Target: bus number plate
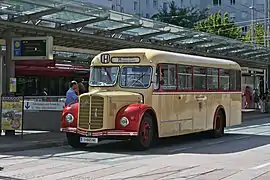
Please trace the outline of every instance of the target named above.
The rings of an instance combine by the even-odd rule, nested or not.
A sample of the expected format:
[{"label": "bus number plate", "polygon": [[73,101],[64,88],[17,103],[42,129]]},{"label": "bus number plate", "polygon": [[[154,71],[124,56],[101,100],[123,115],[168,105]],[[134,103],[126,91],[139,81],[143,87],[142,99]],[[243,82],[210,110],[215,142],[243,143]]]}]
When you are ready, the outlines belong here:
[{"label": "bus number plate", "polygon": [[98,142],[98,138],[84,137],[80,137],[80,143],[86,143],[93,144],[97,144]]}]

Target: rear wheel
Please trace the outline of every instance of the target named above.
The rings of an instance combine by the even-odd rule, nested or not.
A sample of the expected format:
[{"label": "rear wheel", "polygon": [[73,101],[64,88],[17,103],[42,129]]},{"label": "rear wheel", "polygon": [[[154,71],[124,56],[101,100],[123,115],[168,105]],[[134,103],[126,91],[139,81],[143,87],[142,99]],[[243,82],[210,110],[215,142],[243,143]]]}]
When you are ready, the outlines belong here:
[{"label": "rear wheel", "polygon": [[157,128],[154,124],[151,115],[147,114],[145,114],[142,119],[140,125],[138,135],[132,139],[132,148],[135,150],[140,150],[138,151],[146,150],[153,146],[157,139]]},{"label": "rear wheel", "polygon": [[222,137],[224,135],[225,121],[225,116],[223,112],[219,110],[215,116],[212,135],[215,138]]},{"label": "rear wheel", "polygon": [[68,142],[69,145],[73,148],[77,149],[82,148],[84,148],[88,145],[84,143],[80,143],[80,136],[79,134],[71,133],[67,132],[66,135]]}]

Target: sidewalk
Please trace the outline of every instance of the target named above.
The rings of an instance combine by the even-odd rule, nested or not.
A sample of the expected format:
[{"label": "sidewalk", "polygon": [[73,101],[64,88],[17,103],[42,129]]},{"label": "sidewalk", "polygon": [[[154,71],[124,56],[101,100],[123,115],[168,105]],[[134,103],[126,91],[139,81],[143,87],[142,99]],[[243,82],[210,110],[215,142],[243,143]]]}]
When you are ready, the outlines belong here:
[{"label": "sidewalk", "polygon": [[20,133],[16,133],[16,136],[12,137],[0,136],[0,153],[14,151],[21,151],[33,149],[46,148],[53,147],[62,146],[67,144],[66,140],[65,133],[57,132],[52,132],[34,133],[27,131],[29,132],[26,131],[25,135],[21,138]]},{"label": "sidewalk", "polygon": [[[55,147],[67,145],[66,136],[65,138],[65,133],[58,132],[30,131],[25,131],[25,135],[21,138],[20,133],[16,133],[16,137],[12,137],[0,136],[0,153],[7,152],[15,151],[19,151],[44,148]],[[242,117],[244,122],[245,121],[253,120],[255,119],[270,118],[270,113],[262,113],[255,111],[250,111],[244,111]]]},{"label": "sidewalk", "polygon": [[270,113],[262,113],[259,111],[251,109],[247,110],[242,110],[242,120],[245,121],[257,119],[268,118],[270,118]]}]

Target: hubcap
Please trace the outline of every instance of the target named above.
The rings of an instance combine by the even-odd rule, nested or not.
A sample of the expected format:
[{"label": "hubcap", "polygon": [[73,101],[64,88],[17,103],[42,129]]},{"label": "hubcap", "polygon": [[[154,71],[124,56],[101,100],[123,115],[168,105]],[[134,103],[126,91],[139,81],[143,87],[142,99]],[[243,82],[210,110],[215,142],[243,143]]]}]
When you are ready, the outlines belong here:
[{"label": "hubcap", "polygon": [[149,123],[145,122],[144,122],[141,127],[141,137],[142,143],[146,145],[147,144],[148,144],[151,139],[151,127]]}]

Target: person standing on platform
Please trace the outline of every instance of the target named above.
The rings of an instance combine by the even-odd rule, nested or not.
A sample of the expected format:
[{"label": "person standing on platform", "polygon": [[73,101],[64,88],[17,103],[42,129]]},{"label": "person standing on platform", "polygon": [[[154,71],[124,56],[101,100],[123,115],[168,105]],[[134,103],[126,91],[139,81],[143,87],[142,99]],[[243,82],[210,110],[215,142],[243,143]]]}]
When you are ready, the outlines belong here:
[{"label": "person standing on platform", "polygon": [[65,106],[78,102],[78,96],[79,92],[77,91],[79,91],[78,87],[78,83],[75,81],[71,81],[69,90],[66,93],[66,99]]}]

